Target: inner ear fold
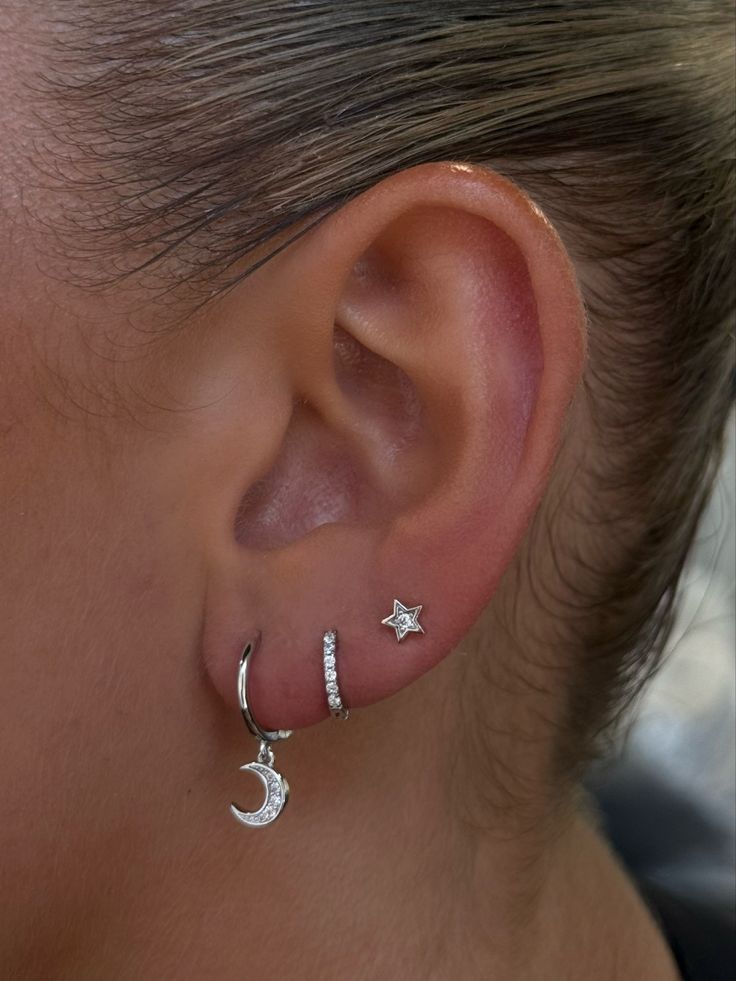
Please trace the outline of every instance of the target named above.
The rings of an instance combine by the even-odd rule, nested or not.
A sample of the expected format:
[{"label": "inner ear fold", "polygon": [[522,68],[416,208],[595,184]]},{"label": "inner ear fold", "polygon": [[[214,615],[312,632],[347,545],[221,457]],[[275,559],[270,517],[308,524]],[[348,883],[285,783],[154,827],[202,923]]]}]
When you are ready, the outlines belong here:
[{"label": "inner ear fold", "polygon": [[398,365],[369,349],[353,335],[338,325],[334,332],[334,370],[338,386],[355,411],[367,424],[373,422],[377,430],[386,440],[386,454],[393,458],[404,446],[416,440],[421,427],[422,406],[416,388],[408,374]]},{"label": "inner ear fold", "polygon": [[473,430],[488,439],[487,452],[500,452],[496,465],[513,468],[524,442],[543,371],[542,341],[535,295],[526,258],[516,241],[492,220],[465,208],[423,204],[410,207],[387,223],[353,268],[338,303],[339,318],[355,339],[409,376],[425,413],[425,434],[433,433],[436,451],[444,453],[442,464],[449,471]]},{"label": "inner ear fold", "polygon": [[[318,406],[303,399],[297,400],[277,458],[270,471],[247,489],[238,508],[233,531],[239,545],[257,549],[272,549],[286,546],[321,526],[332,523],[376,525],[387,519],[387,497],[402,483],[397,468],[406,473],[407,457],[422,435],[422,405],[415,387],[404,370],[362,345],[356,338],[338,326],[333,332],[333,359],[334,381],[340,394],[341,411],[331,411],[327,420]],[[383,479],[393,469],[392,480]]]},{"label": "inner ear fold", "polygon": [[[452,479],[455,466],[462,468],[464,448],[477,431],[489,441],[484,451],[496,455],[493,482],[519,457],[542,365],[532,290],[523,256],[510,237],[482,217],[452,208],[423,206],[410,209],[390,222],[356,261],[345,280],[335,305],[330,359],[315,360],[307,391],[295,401],[290,423],[270,471],[246,490],[238,509],[233,533],[240,546],[272,550],[292,543],[325,524],[336,523],[380,526],[422,499],[436,483]],[[495,424],[491,429],[484,418],[490,408]]]}]

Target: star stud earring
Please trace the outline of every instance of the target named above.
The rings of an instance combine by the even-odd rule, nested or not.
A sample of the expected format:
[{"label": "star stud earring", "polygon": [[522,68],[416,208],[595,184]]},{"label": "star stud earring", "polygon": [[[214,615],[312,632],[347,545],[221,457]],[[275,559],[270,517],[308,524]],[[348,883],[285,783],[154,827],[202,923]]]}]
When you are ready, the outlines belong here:
[{"label": "star stud earring", "polygon": [[418,619],[420,613],[422,609],[422,604],[411,608],[405,606],[397,598],[393,602],[394,606],[393,613],[381,621],[382,624],[392,628],[396,631],[396,638],[399,643],[408,633],[413,632],[424,633],[423,627],[419,624]]}]

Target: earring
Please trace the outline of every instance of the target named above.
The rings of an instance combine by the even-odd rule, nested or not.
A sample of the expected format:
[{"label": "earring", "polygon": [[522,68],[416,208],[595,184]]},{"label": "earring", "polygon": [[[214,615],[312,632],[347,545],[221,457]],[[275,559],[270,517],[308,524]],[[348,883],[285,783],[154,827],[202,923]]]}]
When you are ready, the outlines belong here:
[{"label": "earring", "polygon": [[344,704],[339,687],[336,663],[337,630],[331,629],[323,634],[323,666],[325,685],[328,705],[333,717],[345,720],[349,719],[349,710]]},{"label": "earring", "polygon": [[418,619],[420,613],[423,607],[420,605],[410,608],[405,606],[397,598],[393,602],[394,606],[393,613],[381,621],[381,623],[394,629],[396,633],[396,638],[398,642],[404,639],[407,633],[412,632],[424,633],[423,627],[419,624]]},{"label": "earring", "polygon": [[272,823],[281,813],[289,798],[289,787],[287,781],[274,767],[274,754],[269,743],[288,738],[292,731],[286,730],[267,731],[261,728],[255,719],[249,706],[247,689],[248,683],[248,671],[250,659],[260,640],[260,634],[243,649],[238,674],[238,698],[242,714],[249,731],[261,742],[256,762],[241,766],[240,770],[253,772],[260,780],[266,793],[264,802],[258,810],[253,812],[242,811],[235,803],[231,803],[231,812],[238,821],[247,827],[261,827]]}]

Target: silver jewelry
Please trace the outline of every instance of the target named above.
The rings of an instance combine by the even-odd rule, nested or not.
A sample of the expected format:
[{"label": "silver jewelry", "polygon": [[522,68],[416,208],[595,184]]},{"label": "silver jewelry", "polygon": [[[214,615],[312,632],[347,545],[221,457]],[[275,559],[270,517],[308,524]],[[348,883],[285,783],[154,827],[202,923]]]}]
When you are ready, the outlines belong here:
[{"label": "silver jewelry", "polygon": [[323,666],[325,685],[328,705],[333,717],[345,720],[349,719],[349,710],[343,702],[339,687],[336,662],[337,630],[331,629],[323,634]]},{"label": "silver jewelry", "polygon": [[287,781],[274,767],[274,754],[269,743],[288,738],[292,732],[288,730],[267,731],[261,728],[255,719],[249,706],[247,690],[249,661],[260,640],[260,634],[243,649],[238,674],[238,698],[242,714],[249,731],[261,742],[256,762],[241,766],[240,770],[253,772],[262,782],[266,794],[264,802],[259,809],[253,812],[242,811],[235,803],[231,803],[231,812],[240,823],[249,827],[262,827],[275,821],[287,803],[289,796],[289,787]]},{"label": "silver jewelry", "polygon": [[395,598],[393,602],[394,606],[393,613],[381,621],[382,624],[393,628],[396,632],[396,638],[399,643],[408,633],[413,632],[424,633],[424,628],[418,623],[418,617],[423,607],[420,605],[413,607],[407,607]]}]

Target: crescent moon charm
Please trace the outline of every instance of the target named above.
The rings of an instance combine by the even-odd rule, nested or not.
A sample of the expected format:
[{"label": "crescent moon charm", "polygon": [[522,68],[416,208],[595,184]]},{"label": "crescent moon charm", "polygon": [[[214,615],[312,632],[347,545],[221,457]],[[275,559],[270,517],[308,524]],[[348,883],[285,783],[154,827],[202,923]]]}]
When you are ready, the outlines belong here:
[{"label": "crescent moon charm", "polygon": [[268,764],[259,762],[253,762],[239,767],[243,771],[249,771],[255,774],[260,780],[266,792],[265,800],[259,809],[253,812],[242,811],[235,803],[231,803],[231,811],[234,817],[242,824],[251,827],[263,827],[273,822],[280,815],[288,800],[289,794],[289,787],[285,778]]},{"label": "crescent moon charm", "polygon": [[260,747],[256,762],[243,765],[240,770],[253,772],[260,780],[265,791],[265,799],[260,808],[254,812],[244,811],[232,802],[230,809],[236,820],[244,826],[253,827],[263,827],[275,821],[284,809],[289,797],[289,787],[287,781],[274,767],[274,755],[270,743],[287,738],[292,734],[287,730],[268,731],[261,728],[256,721],[248,702],[248,669],[250,659],[260,640],[260,634],[257,634],[253,641],[247,644],[242,652],[238,675],[238,699],[244,720],[251,734],[260,740]]}]

